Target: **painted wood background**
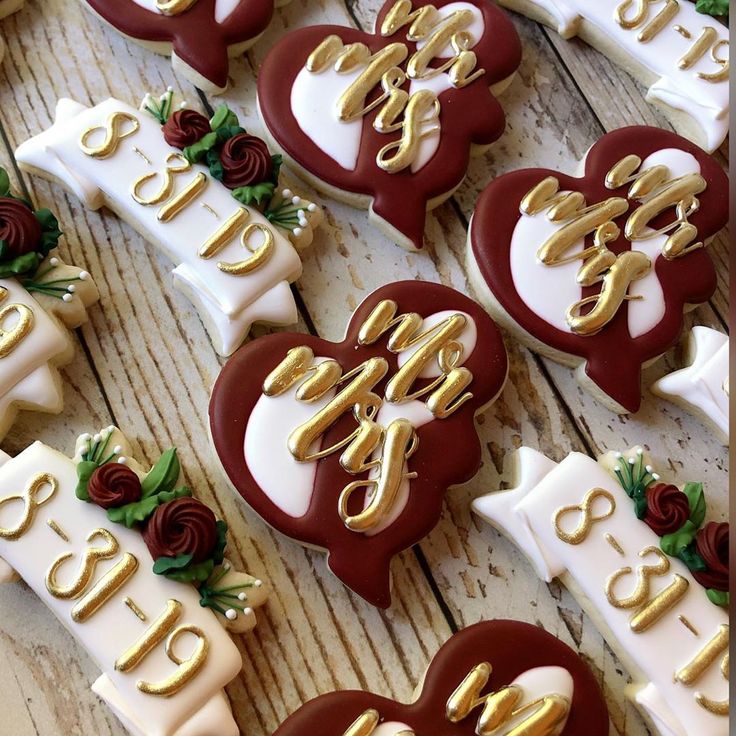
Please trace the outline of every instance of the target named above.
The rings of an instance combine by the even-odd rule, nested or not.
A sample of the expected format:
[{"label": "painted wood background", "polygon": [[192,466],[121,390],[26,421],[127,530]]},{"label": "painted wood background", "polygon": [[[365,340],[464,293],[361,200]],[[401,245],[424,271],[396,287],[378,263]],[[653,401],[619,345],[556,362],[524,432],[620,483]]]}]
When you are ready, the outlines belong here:
[{"label": "painted wood background", "polygon": [[[338,688],[362,688],[407,701],[431,656],[453,631],[485,618],[514,617],[539,624],[578,650],[594,670],[609,702],[613,733],[640,736],[649,733],[638,714],[622,697],[628,675],[569,594],[558,586],[541,583],[515,547],[469,514],[469,499],[508,483],[504,457],[523,442],[559,460],[572,450],[593,453],[643,442],[650,448],[662,473],[678,482],[703,480],[715,519],[725,516],[727,501],[727,453],[695,419],[648,394],[637,417],[615,417],[579,390],[569,370],[538,358],[509,339],[510,379],[499,401],[479,421],[485,456],[482,471],[471,483],[450,492],[440,524],[424,542],[395,561],[395,605],[387,612],[377,611],[346,591],[326,570],[324,558],[274,534],[238,502],[218,473],[204,428],[209,391],[222,365],[187,299],[171,289],[170,263],[110,212],[87,212],[74,198],[40,180],[19,176],[11,154],[16,145],[50,125],[57,98],[68,96],[91,106],[112,95],[135,104],[147,90],[158,94],[170,83],[199,105],[198,92],[172,74],[169,62],[123,40],[69,0],[30,0],[21,12],[2,21],[1,31],[8,44],[0,85],[0,163],[10,169],[14,184],[57,213],[66,234],[61,250],[68,261],[91,271],[103,297],[78,335],[77,359],[64,371],[67,412],[59,417],[23,414],[4,443],[4,450],[15,453],[37,438],[71,453],[77,434],[115,422],[137,440],[141,457],[151,461],[173,443],[179,448],[189,484],[230,523],[235,543],[230,555],[274,587],[256,631],[237,640],[246,665],[227,691],[243,735],[266,736],[305,700]],[[354,306],[389,277],[439,281],[471,294],[463,265],[467,222],[478,193],[492,177],[521,166],[546,166],[570,172],[601,133],[633,122],[669,126],[644,100],[643,89],[601,56],[577,41],[568,42],[520,16],[513,16],[525,51],[521,70],[501,100],[508,114],[508,131],[487,155],[473,161],[466,182],[451,200],[428,216],[426,253],[407,254],[369,226],[366,213],[323,199],[328,220],[305,257],[304,275],[296,285],[302,315],[298,329],[338,340]],[[124,729],[88,689],[99,670],[22,582],[0,588],[0,733],[4,736],[119,736]],[[276,39],[297,26],[327,22],[370,28],[381,0],[295,0],[278,11],[270,29],[246,57],[233,63],[230,91],[222,98],[258,133],[254,80],[265,53]],[[720,270],[719,293],[687,320],[727,330],[728,301],[727,238],[725,232],[710,248]],[[646,372],[646,384],[679,364],[681,355],[677,351]]]}]

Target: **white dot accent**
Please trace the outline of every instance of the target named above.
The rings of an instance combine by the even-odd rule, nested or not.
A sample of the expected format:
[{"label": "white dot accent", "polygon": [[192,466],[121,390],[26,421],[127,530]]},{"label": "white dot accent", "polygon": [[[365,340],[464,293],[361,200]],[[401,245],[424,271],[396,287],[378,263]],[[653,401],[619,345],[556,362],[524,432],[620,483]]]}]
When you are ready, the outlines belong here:
[{"label": "white dot accent", "polygon": [[63,301],[68,303],[69,302],[73,299],[73,295],[68,293],[66,294],[64,294],[62,298]]},{"label": "white dot accent", "polygon": [[258,588],[262,587],[263,583],[260,579],[256,579],[254,582],[255,587],[259,587]]},{"label": "white dot accent", "polygon": [[122,456],[118,458],[117,462],[122,465],[125,465],[127,462],[127,458]]},{"label": "white dot accent", "polygon": [[59,263],[59,259],[55,257],[52,257],[50,260],[50,265],[53,266],[57,266]]},{"label": "white dot accent", "polygon": [[228,620],[233,621],[237,618],[237,610],[231,608],[227,610],[225,614]]},{"label": "white dot accent", "polygon": [[81,271],[79,275],[79,279],[83,281],[88,279],[91,275],[86,271]]},{"label": "white dot accent", "polygon": [[113,448],[113,452],[116,454],[120,454],[122,451],[122,446],[118,445],[117,445]]},{"label": "white dot accent", "polygon": [[242,592],[238,594],[238,598],[240,601],[244,601],[247,599],[247,595],[243,592]]},{"label": "white dot accent", "polygon": [[317,205],[314,203],[310,203],[307,209],[311,212],[315,212],[317,209]]}]

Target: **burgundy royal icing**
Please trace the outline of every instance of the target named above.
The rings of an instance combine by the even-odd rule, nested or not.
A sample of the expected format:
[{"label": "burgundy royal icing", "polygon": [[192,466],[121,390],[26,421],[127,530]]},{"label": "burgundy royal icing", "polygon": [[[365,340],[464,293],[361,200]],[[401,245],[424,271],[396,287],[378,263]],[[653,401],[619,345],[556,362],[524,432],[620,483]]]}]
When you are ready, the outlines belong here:
[{"label": "burgundy royal icing", "polygon": [[215,19],[216,0],[197,0],[192,7],[178,15],[165,15],[148,10],[132,0],[85,0],[94,11],[117,30],[138,41],[171,43],[175,54],[192,69],[219,88],[227,87],[229,62],[228,47],[246,42],[259,36],[269,24],[273,14],[274,0],[242,0],[232,12],[220,24]]},{"label": "burgundy royal icing", "polygon": [[[482,11],[486,32],[472,50],[477,56],[477,69],[486,69],[484,74],[464,88],[447,90],[440,95],[440,120],[442,133],[438,150],[427,164],[414,174],[408,168],[393,174],[383,171],[375,164],[378,151],[389,142],[399,138],[399,134],[389,135],[376,132],[372,126],[380,107],[363,117],[362,135],[357,164],[353,171],[343,168],[313,142],[299,126],[291,107],[291,91],[295,80],[311,53],[328,35],[335,34],[346,44],[363,43],[374,53],[392,43],[405,43],[411,56],[416,50],[416,43],[406,39],[407,26],[384,38],[378,30],[371,33],[341,26],[321,25],[300,29],[288,34],[270,51],[259,72],[258,97],[261,114],[272,136],[289,157],[309,173],[328,185],[344,191],[373,198],[372,211],[410,240],[417,249],[422,247],[427,203],[453,190],[463,181],[469,160],[471,145],[486,146],[497,140],[505,129],[505,113],[488,88],[511,76],[518,68],[521,58],[521,45],[514,27],[508,16],[494,4],[485,0],[467,0]],[[416,0],[411,4],[414,10],[430,4],[439,9],[456,0]],[[375,28],[380,29],[382,22],[396,0],[387,0],[376,18]],[[440,66],[442,59],[433,61],[433,66]],[[408,81],[401,88],[409,90]]]},{"label": "burgundy royal icing", "polygon": [[[547,169],[524,169],[501,176],[488,185],[477,201],[470,232],[470,247],[485,282],[510,319],[511,323],[532,338],[557,351],[586,361],[585,373],[601,390],[629,412],[637,412],[641,401],[641,366],[658,357],[677,343],[683,326],[684,305],[706,302],[716,289],[716,271],[706,247],[671,260],[658,256],[654,265],[664,293],[665,314],[656,327],[636,338],[631,338],[627,326],[627,302],[622,304],[612,321],[598,334],[581,336],[559,330],[534,313],[519,297],[512,277],[509,254],[513,232],[521,217],[520,204],[525,195],[544,178],[554,176],[560,183],[560,191],[581,191],[589,205],[614,196],[628,198],[630,211],[614,220],[621,230],[621,236],[606,245],[616,254],[633,248],[623,234],[625,221],[640,203],[627,197],[628,185],[615,189],[607,189],[603,181],[610,168],[626,155],[635,154],[643,160],[661,149],[680,149],[694,156],[707,183],[707,189],[698,196],[700,207],[688,220],[698,229],[698,240],[706,240],[726,225],[728,217],[728,179],[717,161],[693,143],[673,133],[655,128],[637,126],[621,129],[605,135],[589,150],[585,162],[585,175],[578,178]],[[663,227],[673,220],[672,207],[652,223],[656,227]],[[581,289],[581,296],[599,293],[600,285]],[[593,235],[586,237],[586,247],[593,244]],[[530,243],[529,248],[538,248],[542,243]]]},{"label": "burgundy royal icing", "polygon": [[[328,551],[328,567],[343,583],[376,606],[390,606],[390,564],[392,557],[421,540],[438,523],[446,488],[470,480],[480,468],[481,450],[473,416],[496,397],[502,389],[507,373],[507,357],[500,332],[488,314],[470,298],[439,284],[407,281],[387,285],[368,296],[352,315],[344,341],[336,344],[312,335],[285,333],[267,335],[241,348],[226,363],[214,387],[209,408],[210,427],[215,449],[230,481],[247,503],[274,528],[299,542]],[[340,452],[335,452],[318,461],[313,495],[307,513],[298,519],[287,515],[258,486],[245,460],[244,440],[249,418],[261,395],[265,378],[283,360],[290,348],[305,345],[313,349],[314,355],[335,358],[346,373],[370,357],[384,357],[389,363],[389,373],[374,389],[381,398],[387,381],[398,370],[398,356],[387,349],[388,333],[371,346],[358,346],[357,335],[363,322],[381,300],[394,299],[400,314],[415,312],[424,317],[447,310],[470,314],[478,329],[475,348],[463,365],[474,374],[468,389],[474,396],[448,417],[434,420],[418,428],[419,447],[409,461],[410,470],[418,471],[418,477],[411,481],[410,499],[398,519],[386,529],[372,536],[347,529],[338,512],[338,499],[345,485],[368,474],[349,476],[339,463]],[[323,435],[322,447],[329,447],[352,432],[358,425],[352,415],[346,413]],[[420,378],[414,385],[420,389],[430,381]]]},{"label": "burgundy royal icing", "polygon": [[567,669],[575,685],[567,722],[560,736],[607,736],[609,728],[609,718],[606,704],[594,675],[580,657],[564,643],[537,626],[512,620],[496,620],[475,624],[454,635],[439,651],[430,664],[418,700],[407,705],[363,691],[344,691],[324,695],[305,704],[279,727],[273,736],[342,736],[353,722],[368,709],[376,709],[384,722],[398,722],[406,724],[419,736],[475,736],[478,718],[482,708],[475,708],[467,718],[455,724],[448,721],[445,711],[447,701],[472,668],[485,661],[492,666],[491,677],[481,696],[504,688],[524,672],[537,667],[554,666]]}]

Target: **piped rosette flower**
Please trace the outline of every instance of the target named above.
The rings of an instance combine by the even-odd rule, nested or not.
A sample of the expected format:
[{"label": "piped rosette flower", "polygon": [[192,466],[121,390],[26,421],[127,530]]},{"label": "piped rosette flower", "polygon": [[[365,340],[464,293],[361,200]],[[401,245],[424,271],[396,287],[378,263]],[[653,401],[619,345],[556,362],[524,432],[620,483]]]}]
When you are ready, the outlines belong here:
[{"label": "piped rosette flower", "polygon": [[192,497],[191,489],[180,484],[181,469],[175,448],[166,451],[148,473],[130,459],[130,449],[124,436],[115,427],[111,426],[94,435],[84,434],[78,439],[76,455],[78,481],[76,494],[79,499],[96,505],[104,509],[109,520],[140,531],[153,560],[153,572],[178,582],[192,584],[199,589],[201,605],[212,609],[230,630],[245,631],[255,626],[254,608],[266,600],[261,581],[233,569],[224,557],[228,527],[224,521],[217,520],[214,513],[206,504]]},{"label": "piped rosette flower", "polygon": [[161,123],[164,137],[168,144],[180,150],[189,162],[206,166],[211,176],[232,191],[233,197],[244,205],[256,208],[272,223],[283,231],[298,250],[311,244],[314,228],[322,221],[323,213],[319,206],[294,194],[289,187],[280,185],[282,156],[272,155],[266,143],[260,138],[247,132],[240,124],[235,113],[225,106],[219,107],[211,119],[183,105],[174,111],[173,92],[170,87],[158,100],[147,94],[141,106]]},{"label": "piped rosette flower", "polygon": [[[67,302],[72,301],[79,282],[88,281],[90,276],[87,272],[61,263],[59,259],[50,254],[56,249],[61,233],[57,219],[48,209],[34,209],[30,202],[11,193],[9,176],[6,171],[0,167],[0,279],[16,277],[27,291],[41,298],[46,297]],[[92,302],[97,296],[95,286],[88,284]]]},{"label": "piped rosette flower", "polygon": [[681,489],[675,485],[664,483],[648,461],[642,447],[636,447],[626,453],[614,453],[612,472],[633,502],[636,516],[650,527],[660,538],[660,547],[666,554],[680,559],[689,569],[696,580],[705,587],[708,598],[717,605],[728,606],[729,602],[728,568],[729,562],[729,523],[710,522],[704,525],[706,513],[706,502],[702,483],[690,482]]}]

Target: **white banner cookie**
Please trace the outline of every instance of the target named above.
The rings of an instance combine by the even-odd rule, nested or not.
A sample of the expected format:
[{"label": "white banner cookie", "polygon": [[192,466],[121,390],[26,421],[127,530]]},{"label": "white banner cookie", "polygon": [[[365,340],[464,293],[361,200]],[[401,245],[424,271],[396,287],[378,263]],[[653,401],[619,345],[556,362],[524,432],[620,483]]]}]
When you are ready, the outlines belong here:
[{"label": "white banner cookie", "polygon": [[711,425],[719,438],[727,447],[729,443],[729,336],[707,327],[695,326],[689,335],[686,351],[687,367],[661,378],[650,387],[654,393],[679,405]]},{"label": "white banner cookie", "polygon": [[501,5],[524,14],[556,29],[563,38],[578,36],[634,74],[639,81],[648,86],[647,98],[662,108],[678,131],[710,152],[718,148],[727,136],[729,127],[729,29],[716,20],[697,12],[694,3],[687,0],[541,0],[500,0]]},{"label": "white banner cookie", "polygon": [[242,631],[256,625],[253,609],[265,600],[265,589],[258,580],[232,569],[223,558],[226,528],[204,504],[190,497],[191,491],[178,485],[180,470],[175,451],[167,451],[148,474],[126,456],[130,448],[120,431],[111,427],[94,436],[81,436],[74,461],[37,441],[13,459],[3,454],[0,476],[0,579],[10,580],[15,569],[100,665],[102,673],[92,687],[134,736],[236,736],[239,732],[222,689],[241,671],[241,655],[222,625]]},{"label": "white banner cookie", "polygon": [[21,168],[61,183],[92,209],[108,206],[175,261],[174,284],[194,302],[220,354],[229,356],[242,343],[254,322],[289,324],[297,321],[297,309],[288,283],[301,276],[301,262],[296,249],[311,242],[312,228],[322,219],[321,209],[279,185],[280,160],[267,157],[268,171],[261,169],[263,179],[251,181],[244,177],[242,168],[259,173],[263,143],[240,128],[234,115],[222,107],[211,121],[193,110],[172,110],[171,90],[156,101],[147,95],[144,112],[112,98],[92,108],[64,98],[58,104],[54,126],[19,146],[16,156]]},{"label": "white banner cookie", "polygon": [[473,510],[519,545],[545,581],[560,577],[591,617],[632,674],[629,696],[651,719],[663,736],[725,736],[729,733],[727,665],[729,631],[727,611],[715,603],[728,604],[728,524],[704,523],[705,503],[700,483],[687,484],[683,490],[660,482],[640,449],[605,456],[598,462],[576,452],[557,464],[531,448],[522,448],[514,455],[519,473],[517,488],[480,497],[473,504]]}]

